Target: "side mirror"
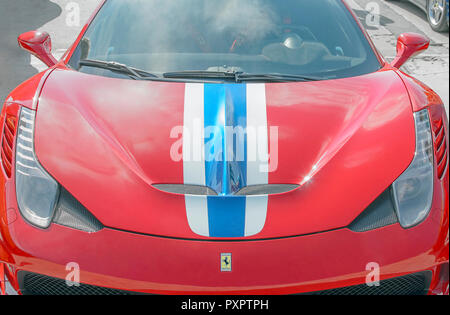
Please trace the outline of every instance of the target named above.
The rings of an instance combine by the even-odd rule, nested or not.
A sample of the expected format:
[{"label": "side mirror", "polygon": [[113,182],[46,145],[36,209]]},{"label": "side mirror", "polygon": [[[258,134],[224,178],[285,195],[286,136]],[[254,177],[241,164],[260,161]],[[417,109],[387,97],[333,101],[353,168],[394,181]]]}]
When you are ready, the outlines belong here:
[{"label": "side mirror", "polygon": [[407,61],[411,58],[419,54],[428,49],[430,44],[430,40],[426,37],[422,35],[414,33],[404,33],[399,36],[397,44],[397,56],[391,64],[394,68],[399,68]]},{"label": "side mirror", "polygon": [[52,47],[50,35],[46,32],[32,31],[21,34],[18,38],[18,42],[20,47],[29,52],[35,56],[43,62],[49,67],[53,66],[58,62],[53,56],[51,52]]}]

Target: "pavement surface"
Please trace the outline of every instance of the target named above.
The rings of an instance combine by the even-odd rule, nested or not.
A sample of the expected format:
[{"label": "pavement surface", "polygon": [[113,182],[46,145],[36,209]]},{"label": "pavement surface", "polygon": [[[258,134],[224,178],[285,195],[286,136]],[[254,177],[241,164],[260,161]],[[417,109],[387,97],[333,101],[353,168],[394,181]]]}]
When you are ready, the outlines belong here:
[{"label": "pavement surface", "polygon": [[[17,36],[26,31],[36,29],[46,31],[52,36],[53,50],[56,57],[60,57],[76,38],[81,29],[101,0],[0,0],[0,105],[9,93],[9,92],[23,81],[46,68],[39,60],[23,51],[17,45]],[[402,1],[389,2],[382,0],[346,0],[350,5],[367,29],[379,51],[389,60],[395,56],[396,38],[403,32],[416,32],[428,36],[431,40],[431,46],[429,50],[408,62],[402,70],[414,76],[434,89],[443,98],[448,113],[449,97],[449,35],[433,32],[427,22],[425,13],[410,3]]]}]

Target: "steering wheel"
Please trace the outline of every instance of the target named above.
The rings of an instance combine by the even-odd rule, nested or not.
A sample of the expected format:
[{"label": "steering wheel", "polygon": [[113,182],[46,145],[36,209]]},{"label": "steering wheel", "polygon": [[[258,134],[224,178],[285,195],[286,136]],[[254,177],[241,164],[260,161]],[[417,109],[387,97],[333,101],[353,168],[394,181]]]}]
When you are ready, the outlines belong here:
[{"label": "steering wheel", "polygon": [[211,48],[208,43],[205,39],[203,35],[199,32],[197,28],[195,28],[193,24],[189,23],[186,23],[185,26],[188,33],[191,36],[195,43],[201,51],[205,53],[213,51],[211,49]]},{"label": "steering wheel", "polygon": [[[279,26],[276,32],[274,32],[278,38],[270,41],[270,43],[277,43],[281,42],[281,39],[285,38],[286,34],[293,33],[298,35],[303,34],[309,35],[313,41],[318,41],[312,32],[307,28],[303,26],[293,25],[283,25]],[[228,52],[232,53],[238,48],[243,46],[248,42],[245,36],[239,33],[235,38],[230,47]]]},{"label": "steering wheel", "polygon": [[[295,33],[303,38],[305,34],[306,35],[309,35],[313,41],[319,41],[316,37],[307,27],[299,25],[284,25],[280,27],[279,31],[282,37],[286,34],[293,33]],[[309,39],[304,39],[307,40]]]}]

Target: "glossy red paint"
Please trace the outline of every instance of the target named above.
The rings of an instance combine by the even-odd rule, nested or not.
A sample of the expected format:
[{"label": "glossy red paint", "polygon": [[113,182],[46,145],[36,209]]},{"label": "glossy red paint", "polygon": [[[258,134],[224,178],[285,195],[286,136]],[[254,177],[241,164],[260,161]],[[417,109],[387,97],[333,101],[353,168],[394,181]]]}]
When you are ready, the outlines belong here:
[{"label": "glossy red paint", "polygon": [[23,34],[18,37],[18,42],[20,47],[34,55],[47,65],[49,67],[56,65],[57,61],[53,56],[51,52],[52,48],[51,39],[49,34],[45,32],[34,31],[30,31]]},{"label": "glossy red paint", "polygon": [[[89,209],[106,226],[136,232],[155,235],[186,238],[201,238],[190,230],[185,216],[184,197],[171,195],[153,189],[150,185],[162,183],[183,184],[183,162],[173,162],[170,156],[170,149],[176,139],[170,139],[171,128],[183,125],[184,84],[172,83],[138,82],[91,76],[72,71],[56,69],[47,81],[41,95],[36,126],[36,154],[48,172]],[[266,85],[268,125],[279,127],[279,167],[269,178],[270,183],[302,184],[307,177],[313,178],[298,191],[269,198],[268,220],[263,231],[252,238],[260,239],[308,234],[347,226],[407,168],[414,155],[414,125],[410,103],[405,87],[395,72],[388,70],[361,77],[322,82]],[[347,195],[356,195],[360,198],[341,198]],[[62,87],[68,84],[73,88],[66,90]],[[341,185],[334,185],[337,179],[341,180]],[[98,198],[91,198],[93,190]],[[326,190],[328,198],[321,198]]]},{"label": "glossy red paint", "polygon": [[0,295],[5,295],[6,293],[6,281],[5,270],[4,272],[5,265],[1,263],[0,264]]},{"label": "glossy red paint", "polygon": [[[388,65],[376,73],[359,77],[331,81],[266,85],[269,126],[280,126],[279,169],[270,175],[269,183],[302,183],[301,190],[270,198],[267,222],[262,232],[256,236],[239,240],[203,238],[193,233],[187,223],[183,197],[163,193],[152,188],[153,183],[181,183],[183,165],[170,159],[170,128],[183,124],[184,83],[130,81],[86,75],[68,69],[65,65],[81,36],[56,67],[34,77],[11,93],[0,117],[1,125],[8,107],[24,106],[38,110],[36,126],[36,151],[40,164],[108,227],[97,233],[89,234],[55,225],[46,230],[39,230],[26,223],[18,212],[14,179],[0,174],[0,260],[13,287],[18,291],[17,272],[21,269],[65,279],[67,262],[78,261],[82,270],[81,279],[83,283],[141,292],[171,294],[288,294],[321,290],[365,283],[367,262],[380,263],[383,279],[425,270],[434,272],[430,294],[448,293],[448,281],[441,269],[448,268],[449,229],[448,166],[442,178],[435,176],[433,204],[430,215],[422,224],[407,230],[395,225],[364,233],[355,233],[345,228],[407,168],[414,156],[415,144],[413,112],[428,108],[433,126],[443,119],[448,142],[448,124],[441,100],[431,89]],[[233,273],[220,273],[219,257],[222,252],[233,252]]]},{"label": "glossy red paint", "polygon": [[41,90],[48,76],[54,69],[49,69],[38,74],[37,74],[20,85],[11,93],[10,93],[6,99],[6,104],[18,104],[22,106],[26,107],[30,109],[36,109],[37,101],[40,95]]},{"label": "glossy red paint", "polygon": [[407,60],[419,54],[429,48],[430,42],[429,38],[428,38],[423,35],[415,33],[404,33],[399,36],[397,44],[397,54],[396,58],[392,61],[392,66],[396,68],[400,68]]},{"label": "glossy red paint", "polygon": [[[11,250],[13,260],[8,262],[18,269],[42,273],[62,278],[66,275],[65,264],[76,260],[82,268],[81,278],[84,283],[107,286],[120,289],[161,294],[193,293],[198,294],[288,294],[312,291],[364,283],[367,273],[365,269],[367,262],[375,261],[380,264],[383,279],[429,269],[437,274],[437,267],[448,260],[448,206],[442,208],[446,197],[443,182],[435,181],[436,186],[441,188],[434,198],[432,212],[425,222],[407,231],[396,225],[365,233],[355,233],[345,229],[312,235],[293,238],[246,242],[219,242],[179,240],[139,235],[106,229],[98,233],[89,234],[53,225],[48,231],[40,231],[30,226],[20,218],[9,225],[8,240],[18,246]],[[220,273],[219,258],[221,252],[232,252],[234,258],[233,273]],[[6,185],[8,199],[14,202],[13,182]]]},{"label": "glossy red paint", "polygon": [[432,89],[422,82],[407,74],[398,70],[397,74],[398,73],[402,79],[408,91],[413,109],[414,113],[428,107],[438,107],[442,106],[443,102],[439,95],[432,90]]}]

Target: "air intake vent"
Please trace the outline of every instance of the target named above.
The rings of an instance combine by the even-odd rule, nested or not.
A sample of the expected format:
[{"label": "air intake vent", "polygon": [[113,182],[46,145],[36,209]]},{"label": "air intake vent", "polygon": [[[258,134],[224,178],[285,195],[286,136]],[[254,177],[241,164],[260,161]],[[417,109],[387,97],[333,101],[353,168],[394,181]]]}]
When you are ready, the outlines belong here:
[{"label": "air intake vent", "polygon": [[217,195],[217,193],[209,187],[196,185],[174,184],[156,184],[152,186],[159,190],[170,193],[184,195],[197,195],[204,196],[202,195],[211,196]]},{"label": "air intake vent", "polygon": [[7,114],[5,120],[4,128],[3,132],[1,148],[1,159],[4,170],[7,176],[11,178],[13,152],[14,142],[16,132],[17,118],[14,116]]},{"label": "air intake vent", "polygon": [[21,293],[24,295],[33,295],[44,296],[48,295],[55,296],[100,295],[98,296],[107,295],[139,295],[139,293],[128,292],[109,288],[89,285],[85,284],[81,284],[78,286],[68,286],[65,280],[28,272],[19,271],[18,276]]},{"label": "air intake vent", "polygon": [[[430,283],[432,275],[430,271],[427,271],[394,278],[380,281],[380,286],[374,286],[370,287],[365,284],[322,291],[307,293],[302,293],[302,295],[426,295],[430,287]],[[83,284],[79,286],[67,286],[65,280],[19,270],[18,275],[20,290],[23,295],[119,295],[141,295],[142,293],[124,291],[102,287]]]},{"label": "air intake vent", "polygon": [[437,167],[438,177],[440,178],[443,176],[448,163],[448,154],[447,145],[446,132],[443,120],[441,119],[436,125],[437,128],[434,131],[435,154],[437,161]]},{"label": "air intake vent", "polygon": [[394,205],[392,201],[392,195],[391,188],[389,188],[380,196],[359,216],[349,225],[349,229],[355,232],[365,232],[398,223],[398,221],[395,210]]},{"label": "air intake vent", "polygon": [[380,281],[380,286],[369,286],[365,284],[328,290],[310,293],[308,295],[357,295],[361,296],[368,295],[394,295],[407,296],[405,295],[413,296],[426,295],[429,289],[432,275],[431,271],[427,271],[389,279]]},{"label": "air intake vent", "polygon": [[[268,195],[272,195],[285,193],[293,191],[300,187],[299,185],[289,184],[269,184],[265,185],[260,185],[248,186],[243,188],[234,194],[236,196],[245,196]],[[161,191],[175,194],[186,195],[211,196],[218,196],[219,194],[215,191],[209,187],[205,186],[190,185],[180,184],[155,184],[152,186]]]},{"label": "air intake vent", "polygon": [[65,189],[61,187],[61,192],[58,204],[56,208],[56,213],[54,218],[53,223],[57,224],[89,233],[94,233],[99,231],[104,228],[103,224],[92,215],[82,204]]},{"label": "air intake vent", "polygon": [[295,190],[300,187],[299,185],[283,184],[269,184],[265,185],[260,185],[248,186],[243,188],[235,194],[241,196],[245,196],[266,195],[270,195],[281,194],[291,192]]}]

